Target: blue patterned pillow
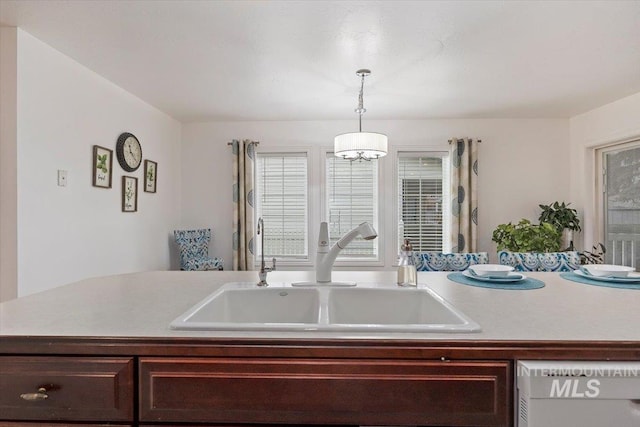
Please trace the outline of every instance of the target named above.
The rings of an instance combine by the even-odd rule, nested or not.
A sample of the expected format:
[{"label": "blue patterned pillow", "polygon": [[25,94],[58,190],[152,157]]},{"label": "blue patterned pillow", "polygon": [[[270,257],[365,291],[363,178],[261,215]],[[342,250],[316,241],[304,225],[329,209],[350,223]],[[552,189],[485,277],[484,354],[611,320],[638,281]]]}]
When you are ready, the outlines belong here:
[{"label": "blue patterned pillow", "polygon": [[488,255],[486,252],[474,253],[452,253],[430,252],[423,252],[421,253],[414,253],[414,262],[418,271],[465,271],[470,265],[479,264],[488,264]]},{"label": "blue patterned pillow", "polygon": [[414,252],[413,256],[417,271],[444,271],[446,267],[446,261],[445,257],[443,253],[431,252],[426,252],[422,253]]},{"label": "blue patterned pillow", "polygon": [[578,251],[568,251],[566,252],[544,253],[539,253],[538,256],[540,265],[538,271],[564,272],[571,271],[578,269],[580,265],[580,257]]},{"label": "blue patterned pillow", "polygon": [[499,251],[498,254],[499,263],[505,265],[513,266],[515,271],[531,272],[532,271],[555,272],[561,272],[572,271],[579,268],[580,262],[579,252],[575,251],[540,253],[530,252],[521,252]]},{"label": "blue patterned pillow", "polygon": [[524,272],[538,271],[539,265],[538,257],[536,253],[526,252],[521,252],[499,251],[498,254],[499,264],[506,265],[514,267],[514,270]]}]

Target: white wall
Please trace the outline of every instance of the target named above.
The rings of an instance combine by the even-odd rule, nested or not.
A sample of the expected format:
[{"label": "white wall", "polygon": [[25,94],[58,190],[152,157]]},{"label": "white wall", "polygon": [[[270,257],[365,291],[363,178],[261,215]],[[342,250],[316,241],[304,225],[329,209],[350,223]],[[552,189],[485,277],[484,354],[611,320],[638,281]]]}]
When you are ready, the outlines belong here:
[{"label": "white wall", "polygon": [[[181,124],[173,119],[23,31],[18,29],[17,139],[18,143],[18,295],[22,296],[88,277],[157,269],[169,269],[169,233],[179,223],[180,207],[180,152]],[[114,149],[118,135],[125,130],[135,134],[141,142],[144,157],[158,162],[157,194],[142,192],[143,167],[129,174],[138,178],[138,213],[121,213],[121,178],[123,172],[114,157],[113,187],[108,189],[92,187],[92,148],[94,144]],[[57,169],[68,170],[68,187],[57,187]]]},{"label": "white wall", "polygon": [[[563,119],[520,120],[515,119],[470,119],[466,120],[366,121],[365,128],[388,134],[390,146],[448,149],[447,140],[452,137],[470,137],[482,139],[479,156],[479,249],[489,251],[495,259],[495,245],[491,240],[491,234],[496,225],[526,217],[536,221],[539,211],[538,204],[568,199],[569,193],[568,145],[569,135],[568,121]],[[184,124],[183,129],[182,172],[182,222],[184,226],[213,227],[214,235],[211,250],[214,255],[224,257],[229,268],[231,260],[231,236],[232,214],[231,192],[232,154],[227,142],[233,139],[251,139],[261,141],[258,148],[296,145],[331,146],[335,134],[351,131],[358,125],[355,121],[290,122],[271,121],[267,122],[216,122]],[[388,157],[382,160],[385,176],[384,196],[389,207],[393,193],[393,163]],[[385,267],[389,268],[397,259],[389,250],[385,260]],[[391,209],[387,209],[384,220],[386,227],[393,226]]]},{"label": "white wall", "polygon": [[595,188],[596,177],[595,168],[595,152],[597,148],[628,140],[640,138],[640,93],[630,96],[574,117],[570,119],[570,147],[571,177],[570,194],[572,199],[576,201],[576,205],[584,207],[584,247],[589,248],[595,243],[601,242],[603,238],[599,235]]},{"label": "white wall", "polygon": [[17,124],[16,114],[17,80],[17,29],[13,27],[0,27],[0,302],[15,298],[17,294],[17,174],[16,166],[17,150],[16,130]]}]

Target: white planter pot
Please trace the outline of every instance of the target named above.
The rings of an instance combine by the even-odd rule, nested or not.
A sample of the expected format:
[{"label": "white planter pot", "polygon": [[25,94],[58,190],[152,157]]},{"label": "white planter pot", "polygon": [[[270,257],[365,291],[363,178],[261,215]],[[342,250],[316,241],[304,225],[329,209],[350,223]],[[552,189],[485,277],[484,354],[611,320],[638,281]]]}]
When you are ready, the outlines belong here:
[{"label": "white planter pot", "polygon": [[573,240],[573,230],[566,228],[564,228],[562,233],[561,242],[561,250],[564,250],[568,248],[571,244]]}]

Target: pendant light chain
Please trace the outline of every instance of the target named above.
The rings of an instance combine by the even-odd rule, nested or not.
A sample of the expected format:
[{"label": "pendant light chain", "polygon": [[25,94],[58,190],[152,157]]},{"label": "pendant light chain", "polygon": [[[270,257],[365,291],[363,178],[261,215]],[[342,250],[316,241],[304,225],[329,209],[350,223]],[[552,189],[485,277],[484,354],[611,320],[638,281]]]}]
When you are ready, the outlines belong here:
[{"label": "pendant light chain", "polygon": [[361,84],[358,99],[358,107],[354,110],[359,116],[359,131],[337,135],[334,139],[334,154],[338,157],[352,161],[356,160],[367,161],[384,157],[387,153],[387,143],[388,139],[386,135],[379,133],[362,131],[362,115],[367,111],[364,107],[364,79],[372,73],[367,69],[360,69],[355,74],[361,78]]},{"label": "pendant light chain", "polygon": [[359,102],[358,107],[355,111],[359,114],[359,132],[362,132],[362,116],[366,110],[363,105],[363,96],[364,82],[366,74],[364,72],[360,72],[362,73],[359,73],[361,77],[361,86],[359,94]]}]

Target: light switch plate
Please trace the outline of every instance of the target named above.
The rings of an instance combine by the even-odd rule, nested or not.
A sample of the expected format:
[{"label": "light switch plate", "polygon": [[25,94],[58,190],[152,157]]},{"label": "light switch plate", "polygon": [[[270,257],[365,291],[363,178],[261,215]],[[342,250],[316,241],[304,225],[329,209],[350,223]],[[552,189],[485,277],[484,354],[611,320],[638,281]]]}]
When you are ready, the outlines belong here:
[{"label": "light switch plate", "polygon": [[67,186],[67,171],[65,170],[58,170],[58,186],[65,187]]}]

